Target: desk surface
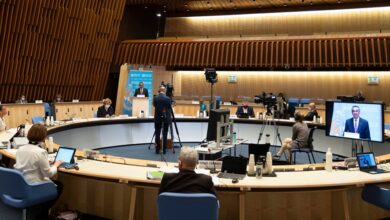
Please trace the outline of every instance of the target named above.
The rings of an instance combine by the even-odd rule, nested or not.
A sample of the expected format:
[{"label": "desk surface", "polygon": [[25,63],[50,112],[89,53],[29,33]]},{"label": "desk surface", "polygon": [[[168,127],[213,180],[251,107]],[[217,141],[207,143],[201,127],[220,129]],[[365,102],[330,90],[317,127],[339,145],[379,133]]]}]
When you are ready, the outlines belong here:
[{"label": "desk surface", "polygon": [[[331,172],[321,171],[298,171],[296,172],[278,172],[276,177],[264,177],[260,180],[253,177],[248,177],[236,184],[231,183],[231,181],[226,179],[218,179],[216,186],[222,188],[248,189],[259,188],[311,188],[336,187],[354,185],[360,185],[370,183],[380,183],[390,181],[390,173],[386,174],[374,175],[369,174],[358,171],[335,171]],[[60,172],[96,178],[101,178],[117,182],[125,181],[137,183],[159,184],[159,180],[148,180],[145,173],[150,170],[157,170],[158,168],[145,167],[148,164],[154,164],[160,167],[166,164],[162,162],[122,158],[111,156],[107,158],[100,156],[101,161],[87,160],[82,160],[78,161],[80,170],[66,170],[61,168]],[[105,120],[107,119],[95,120],[85,120],[70,124],[56,126],[50,129],[51,131],[65,128],[70,130],[72,126],[81,125],[83,123],[92,124],[100,122],[114,123],[132,120],[144,121],[149,119],[119,119]],[[0,153],[7,157],[14,159],[16,150],[0,150]],[[302,170],[302,169],[311,165],[291,165],[290,167]],[[389,159],[390,155],[380,156],[379,160]],[[79,150],[76,155],[82,155],[85,153]],[[178,165],[175,163],[167,163],[172,167]],[[323,166],[322,163],[316,166]]]}]

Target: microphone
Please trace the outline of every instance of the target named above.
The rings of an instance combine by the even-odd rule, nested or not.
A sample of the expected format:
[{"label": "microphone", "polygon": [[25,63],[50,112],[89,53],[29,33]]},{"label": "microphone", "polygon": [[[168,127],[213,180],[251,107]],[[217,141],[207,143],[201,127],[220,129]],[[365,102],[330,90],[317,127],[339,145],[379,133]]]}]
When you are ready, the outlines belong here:
[{"label": "microphone", "polygon": [[213,164],[213,169],[210,170],[210,173],[212,174],[219,173],[216,171],[215,160],[212,160]]}]

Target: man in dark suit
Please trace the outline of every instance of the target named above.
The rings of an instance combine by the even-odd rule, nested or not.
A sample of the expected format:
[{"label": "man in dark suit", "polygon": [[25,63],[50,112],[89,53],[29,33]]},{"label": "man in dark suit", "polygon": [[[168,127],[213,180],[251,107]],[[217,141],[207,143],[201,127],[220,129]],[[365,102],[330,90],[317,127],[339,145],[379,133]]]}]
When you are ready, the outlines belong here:
[{"label": "man in dark suit", "polygon": [[344,132],[360,133],[359,134],[361,139],[365,139],[370,140],[370,132],[369,125],[368,121],[360,117],[360,110],[359,106],[356,105],[352,107],[352,113],[353,117],[349,119],[347,119],[345,123],[345,127]]},{"label": "man in dark suit", "polygon": [[317,114],[315,103],[310,103],[309,106],[309,112],[304,116],[304,120],[307,121],[313,121],[315,115],[316,118],[318,118],[318,112]]},{"label": "man in dark suit", "polygon": [[134,97],[137,97],[139,95],[145,95],[143,96],[148,97],[148,91],[145,87],[144,89],[144,83],[142,82],[139,83],[139,88],[136,89],[134,95]]},{"label": "man in dark suit", "polygon": [[165,173],[163,177],[160,185],[159,194],[165,192],[190,193],[208,193],[216,195],[214,185],[210,176],[202,174],[197,174],[194,170],[198,162],[198,155],[197,151],[193,148],[189,147],[182,147],[181,150],[178,162],[179,164],[179,173]]},{"label": "man in dark suit", "polygon": [[251,117],[255,117],[254,111],[252,107],[248,105],[248,102],[246,101],[244,101],[241,106],[238,107],[236,113],[237,117],[242,117],[246,116]]},{"label": "man in dark suit", "polygon": [[111,107],[112,102],[109,98],[105,98],[107,99],[104,99],[103,103],[104,103],[102,107],[101,105],[98,109],[97,113],[97,117],[109,117],[113,115],[114,114],[114,110],[112,106]]},{"label": "man in dark suit", "polygon": [[171,124],[172,103],[171,99],[167,96],[166,95],[166,89],[164,86],[160,86],[159,93],[158,95],[154,96],[153,101],[153,105],[155,108],[154,120],[155,124],[155,134],[156,150],[156,154],[158,154],[160,150],[161,146],[160,145],[160,136],[161,130],[163,127],[163,147],[162,145],[163,152],[165,155],[167,144],[167,139],[168,129]]}]

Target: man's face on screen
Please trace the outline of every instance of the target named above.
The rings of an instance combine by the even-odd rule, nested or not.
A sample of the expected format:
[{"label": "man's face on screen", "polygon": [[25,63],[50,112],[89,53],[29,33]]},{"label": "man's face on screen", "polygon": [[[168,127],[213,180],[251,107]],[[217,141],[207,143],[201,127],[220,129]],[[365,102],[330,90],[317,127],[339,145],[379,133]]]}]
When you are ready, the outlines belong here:
[{"label": "man's face on screen", "polygon": [[355,119],[359,118],[360,110],[359,108],[355,107],[353,108],[352,109],[352,114],[354,119]]}]

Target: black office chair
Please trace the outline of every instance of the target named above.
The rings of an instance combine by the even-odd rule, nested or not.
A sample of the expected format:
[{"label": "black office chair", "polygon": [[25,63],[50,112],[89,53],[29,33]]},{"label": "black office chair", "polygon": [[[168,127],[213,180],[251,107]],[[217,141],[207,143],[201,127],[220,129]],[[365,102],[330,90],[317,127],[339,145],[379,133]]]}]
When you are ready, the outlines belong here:
[{"label": "black office chair", "polygon": [[313,154],[313,138],[314,130],[317,128],[315,127],[311,128],[310,130],[307,145],[307,147],[303,148],[295,148],[291,150],[291,154],[293,157],[293,162],[295,165],[296,161],[296,153],[300,153],[302,152],[307,154],[310,164],[312,163],[310,156],[311,155],[314,164],[315,162],[316,164],[315,158]]}]

